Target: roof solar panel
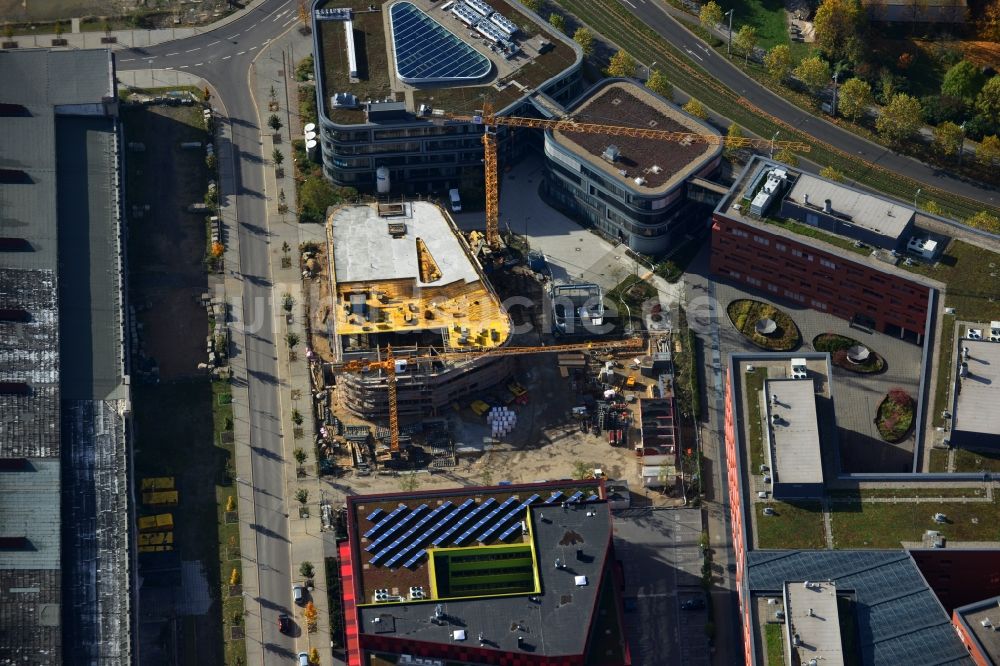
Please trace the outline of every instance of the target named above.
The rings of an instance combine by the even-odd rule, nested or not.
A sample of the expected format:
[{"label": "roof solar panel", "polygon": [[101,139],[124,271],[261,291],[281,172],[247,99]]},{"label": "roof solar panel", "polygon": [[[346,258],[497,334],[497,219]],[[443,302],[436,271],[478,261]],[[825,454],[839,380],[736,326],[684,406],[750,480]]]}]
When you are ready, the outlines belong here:
[{"label": "roof solar panel", "polygon": [[426,550],[422,549],[416,553],[408,560],[404,563],[404,567],[408,568],[412,567],[423,557],[427,554]]},{"label": "roof solar panel", "polygon": [[545,503],[552,503],[557,501],[565,495],[562,491],[556,491],[547,499]]},{"label": "roof solar panel", "polygon": [[517,531],[521,529],[521,525],[519,522],[514,524],[509,527],[498,537],[500,541],[505,541]]},{"label": "roof solar panel", "polygon": [[[376,564],[385,556],[395,551],[401,546],[410,543],[413,536],[420,530],[442,513],[451,508],[452,502],[446,501],[424,517],[404,533],[396,538],[391,544],[380,551],[374,557],[369,560],[369,564]],[[386,561],[385,566],[391,567],[409,551],[410,547],[408,546]]]},{"label": "roof solar panel", "polygon": [[380,508],[376,508],[374,511],[369,514],[366,518],[368,521],[373,522],[385,514],[384,510]]},{"label": "roof solar panel", "polygon": [[398,507],[386,516],[382,518],[379,522],[362,535],[366,538],[371,538],[390,525],[395,519],[408,510],[407,505],[400,504]]},{"label": "roof solar panel", "polygon": [[433,541],[434,547],[439,547],[445,543],[456,533],[477,516],[488,510],[497,503],[492,497],[487,499],[459,521],[443,534]]},{"label": "roof solar panel", "polygon": [[565,501],[570,502],[575,502],[580,500],[584,493],[582,491],[578,491],[571,496]]},{"label": "roof solar panel", "polygon": [[492,535],[498,531],[511,520],[518,516],[521,512],[527,509],[531,504],[540,499],[541,495],[534,494],[505,515],[497,521],[485,532],[479,536],[478,541],[484,544]]},{"label": "roof solar panel", "polygon": [[517,498],[513,496],[506,500],[488,514],[479,520],[474,526],[470,528],[457,539],[456,543],[460,545],[473,534],[487,526],[499,515],[510,508],[514,504],[518,502]]},{"label": "roof solar panel", "polygon": [[400,551],[400,555],[404,557],[415,550],[423,547],[435,536],[446,529],[452,521],[458,518],[466,511],[475,504],[475,499],[469,498],[463,502],[460,506],[456,507],[447,515],[438,519],[436,523],[422,534],[409,543]]},{"label": "roof solar panel", "polygon": [[586,499],[586,501],[594,501],[600,499],[598,494],[590,494]]},{"label": "roof solar panel", "polygon": [[[397,76],[405,83],[420,83],[462,81],[471,81],[482,78],[492,71],[492,64],[489,59],[464,42],[434,19],[411,3],[403,1],[392,4],[390,10],[390,22]],[[477,21],[483,18],[464,5],[457,2],[452,11],[462,18],[459,8],[475,16]]]},{"label": "roof solar panel", "polygon": [[414,520],[428,508],[426,504],[421,504],[394,525],[387,530],[380,536],[374,540],[366,549],[369,553],[376,550],[391,537],[405,527]]}]

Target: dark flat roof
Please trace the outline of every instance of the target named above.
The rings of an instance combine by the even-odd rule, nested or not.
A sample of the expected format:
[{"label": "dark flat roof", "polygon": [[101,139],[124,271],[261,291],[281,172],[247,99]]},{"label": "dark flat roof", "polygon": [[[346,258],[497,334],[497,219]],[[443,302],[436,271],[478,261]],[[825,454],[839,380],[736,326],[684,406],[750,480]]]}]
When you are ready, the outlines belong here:
[{"label": "dark flat roof", "polygon": [[978,644],[983,654],[992,659],[994,663],[1000,662],[1000,630],[995,629],[1000,626],[1000,596],[990,598],[955,609],[955,613]]},{"label": "dark flat roof", "polygon": [[785,581],[828,580],[835,582],[839,593],[850,593],[854,599],[861,663],[866,665],[919,664],[923,666],[951,664],[973,664],[965,648],[957,636],[945,610],[926,582],[916,564],[906,551],[781,551],[755,550],[747,553],[747,583],[751,594],[780,594]]},{"label": "dark flat roof", "polygon": [[[559,504],[531,506],[530,510],[533,532],[528,538],[534,541],[542,593],[535,595],[527,593],[514,596],[385,604],[358,608],[360,633],[436,643],[457,643],[479,648],[479,633],[487,640],[483,647],[512,652],[523,652],[539,655],[582,655],[586,649],[587,630],[591,623],[610,544],[612,529],[610,509],[604,500],[571,504],[564,508]],[[417,494],[385,496],[383,501],[393,504],[418,502],[433,506],[437,500],[446,498],[452,501],[485,496],[506,497],[515,494],[526,497],[535,492],[547,499],[553,492],[589,488],[597,494],[598,481],[523,485],[475,490],[465,489]],[[360,504],[369,512],[378,504],[370,498],[349,497],[349,511],[362,512],[356,506]],[[445,622],[439,624],[431,621],[438,603],[442,606]],[[361,560],[354,563],[356,575],[367,575]],[[455,641],[452,635],[455,630],[466,631],[465,641]],[[586,576],[587,585],[576,585],[576,576]],[[560,558],[565,568],[555,569],[555,559]],[[371,600],[359,594],[359,603]],[[402,588],[410,583],[394,583]]]}]

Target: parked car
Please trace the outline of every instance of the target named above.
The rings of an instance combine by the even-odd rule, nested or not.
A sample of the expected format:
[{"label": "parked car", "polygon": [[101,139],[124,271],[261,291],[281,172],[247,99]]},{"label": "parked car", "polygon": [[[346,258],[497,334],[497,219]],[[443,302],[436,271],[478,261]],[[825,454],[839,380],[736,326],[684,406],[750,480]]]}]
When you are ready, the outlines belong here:
[{"label": "parked car", "polygon": [[308,653],[304,652],[300,652],[298,655],[298,662],[299,666],[310,666],[309,658]]},{"label": "parked car", "polygon": [[294,603],[300,606],[304,605],[306,603],[305,594],[305,589],[303,585],[299,584],[295,584],[292,589],[293,595],[293,599]]},{"label": "parked car", "polygon": [[278,624],[279,632],[285,634],[289,634],[291,631],[291,621],[290,617],[286,614],[283,613],[278,616]]},{"label": "parked car", "polygon": [[697,610],[705,608],[705,602],[703,598],[698,597],[686,600],[681,605],[682,610]]}]

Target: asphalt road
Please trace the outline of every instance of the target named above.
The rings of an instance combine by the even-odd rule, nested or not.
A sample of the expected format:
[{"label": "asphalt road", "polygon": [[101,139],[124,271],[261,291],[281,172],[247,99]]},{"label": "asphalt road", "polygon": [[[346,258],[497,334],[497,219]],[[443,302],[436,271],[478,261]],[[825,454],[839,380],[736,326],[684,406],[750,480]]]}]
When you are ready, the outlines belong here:
[{"label": "asphalt road", "polygon": [[286,30],[297,18],[295,4],[289,0],[268,1],[236,20],[216,30],[187,39],[168,42],[143,49],[124,49],[115,54],[119,70],[174,68],[201,77],[212,84],[231,122],[235,173],[235,192],[227,194],[235,199],[237,213],[243,295],[244,320],[251,329],[245,333],[245,347],[236,346],[235,353],[245,356],[250,403],[250,445],[252,449],[252,479],[255,502],[254,528],[257,534],[257,561],[265,664],[294,658],[294,639],[277,631],[277,615],[282,612],[291,612],[291,557],[284,483],[278,375],[275,347],[262,148],[255,104],[251,94],[248,79],[253,59],[266,44]]},{"label": "asphalt road", "polygon": [[[962,179],[950,173],[893,152],[812,115],[773,93],[752,79],[670,17],[664,0],[620,0],[624,6],[714,78],[741,95],[757,107],[802,131],[822,141],[919,182],[976,200],[994,207],[1000,206],[1000,194],[994,187]],[[847,174],[852,178],[857,178],[862,174]],[[696,97],[698,91],[687,91]]]}]

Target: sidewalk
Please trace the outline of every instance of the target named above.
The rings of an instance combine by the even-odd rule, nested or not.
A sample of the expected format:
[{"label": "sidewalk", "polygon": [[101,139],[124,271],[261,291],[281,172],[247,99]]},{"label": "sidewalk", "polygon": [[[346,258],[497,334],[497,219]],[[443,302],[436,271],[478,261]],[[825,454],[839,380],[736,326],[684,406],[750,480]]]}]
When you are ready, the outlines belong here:
[{"label": "sidewalk", "polygon": [[[285,495],[288,506],[293,580],[301,580],[298,570],[302,561],[312,562],[315,572],[312,599],[318,612],[316,631],[298,636],[296,650],[307,651],[314,647],[318,649],[323,666],[334,665],[330,645],[329,609],[324,559],[337,555],[333,532],[322,531],[319,502],[330,496],[317,474],[311,380],[306,356],[305,309],[299,262],[301,244],[308,241],[326,242],[322,225],[300,225],[297,220],[292,140],[302,135],[302,127],[297,115],[297,85],[293,77],[285,78],[282,73],[295,71],[294,63],[311,53],[311,39],[291,29],[263,49],[254,62],[251,84],[261,127],[266,127],[270,91],[273,85],[279,107],[277,114],[285,125],[280,131],[281,140],[276,143],[268,129],[262,137],[262,151],[265,161],[265,195],[267,200],[270,258],[275,308],[275,332],[279,374],[282,429],[294,435],[285,439],[284,458],[294,462],[294,449],[301,448],[307,455],[302,478],[297,477],[297,463],[285,466]],[[284,156],[284,177],[278,180],[271,156],[276,147]],[[308,491],[308,517],[300,517],[296,495],[301,490]],[[290,356],[287,337],[290,332],[299,337],[294,359]],[[279,213],[278,191],[284,191],[289,213]],[[293,306],[288,316],[282,306],[286,293],[292,298]],[[291,415],[297,409],[303,416],[302,426],[294,426]],[[287,268],[282,267],[284,255],[292,260]],[[282,248],[287,243],[289,251],[286,256]]]},{"label": "sidewalk", "polygon": [[[240,18],[254,10],[267,0],[251,0],[245,7],[230,14],[215,22],[202,26],[177,28],[114,30],[109,35],[117,40],[114,44],[106,44],[101,41],[106,37],[105,31],[79,31],[79,19],[63,19],[69,29],[61,35],[61,39],[66,40],[67,44],[56,48],[85,49],[109,47],[113,49],[120,48],[147,47],[177,39],[182,39],[206,33],[224,26]],[[51,48],[52,40],[57,38],[54,33],[45,34],[17,34],[10,40],[18,43],[19,48]]]}]

